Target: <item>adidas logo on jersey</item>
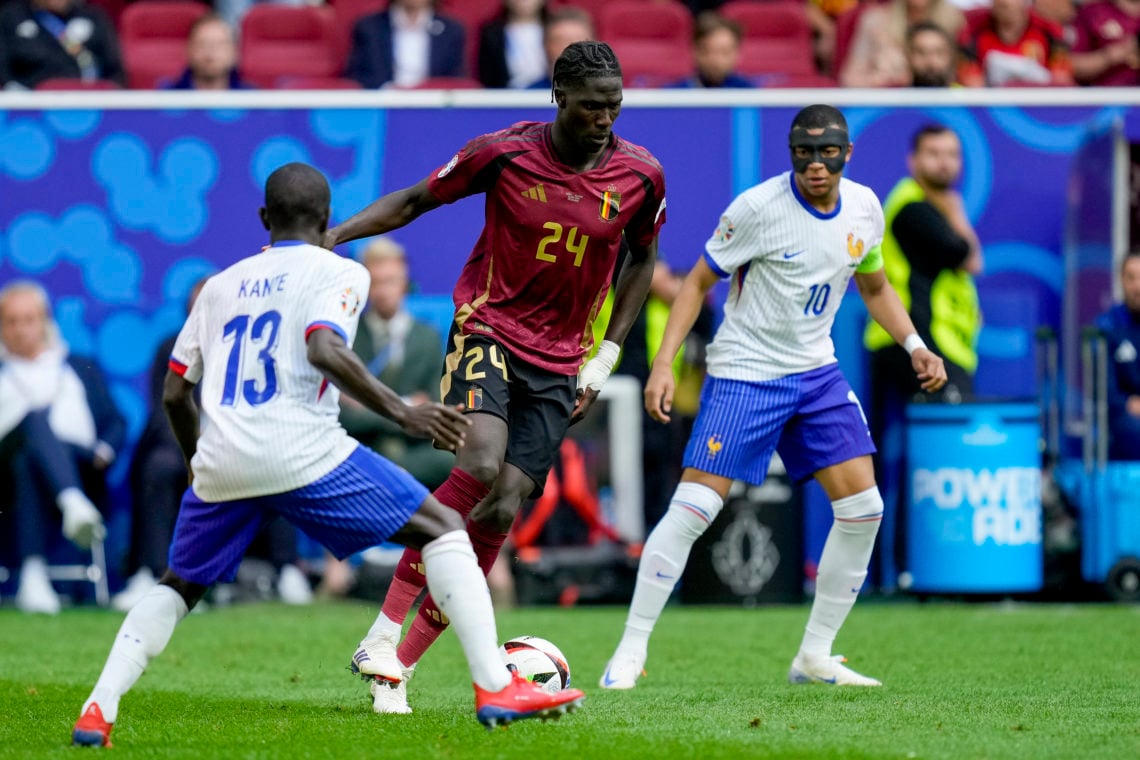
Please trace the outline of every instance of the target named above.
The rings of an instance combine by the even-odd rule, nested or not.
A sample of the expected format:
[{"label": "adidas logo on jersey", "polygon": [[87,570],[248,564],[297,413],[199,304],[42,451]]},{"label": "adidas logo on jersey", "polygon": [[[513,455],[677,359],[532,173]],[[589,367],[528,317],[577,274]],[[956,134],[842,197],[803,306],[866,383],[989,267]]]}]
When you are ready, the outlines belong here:
[{"label": "adidas logo on jersey", "polygon": [[537,200],[543,203],[547,202],[544,184],[540,183],[524,191],[520,194],[533,200]]}]

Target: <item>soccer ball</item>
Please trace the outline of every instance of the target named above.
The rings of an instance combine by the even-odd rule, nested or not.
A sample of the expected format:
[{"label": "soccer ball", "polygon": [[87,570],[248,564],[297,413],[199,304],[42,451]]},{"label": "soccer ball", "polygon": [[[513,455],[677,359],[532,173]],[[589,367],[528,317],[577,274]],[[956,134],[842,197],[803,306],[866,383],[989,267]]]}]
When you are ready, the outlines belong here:
[{"label": "soccer ball", "polygon": [[567,659],[555,645],[544,639],[533,636],[519,636],[506,641],[499,649],[505,663],[516,667],[520,675],[537,685],[546,692],[556,693],[570,686],[571,675]]}]

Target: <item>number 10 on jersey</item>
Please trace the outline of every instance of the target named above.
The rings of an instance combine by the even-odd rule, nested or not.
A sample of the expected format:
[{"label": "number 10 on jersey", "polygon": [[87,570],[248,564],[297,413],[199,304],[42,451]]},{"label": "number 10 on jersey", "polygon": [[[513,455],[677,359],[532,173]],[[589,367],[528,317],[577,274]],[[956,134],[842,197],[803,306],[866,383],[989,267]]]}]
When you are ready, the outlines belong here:
[{"label": "number 10 on jersey", "polygon": [[[223,342],[233,342],[227,362],[224,388],[221,401],[222,406],[236,406],[238,401],[238,387],[240,382],[242,398],[252,406],[258,406],[271,400],[278,392],[276,366],[273,353],[276,348],[279,329],[282,317],[278,311],[270,310],[258,316],[250,327],[251,315],[237,315],[224,325]],[[258,389],[256,379],[244,378],[247,367],[245,359],[247,334],[252,349],[258,349],[257,362],[261,365],[264,378],[264,386]]]},{"label": "number 10 on jersey", "polygon": [[804,316],[818,316],[822,314],[826,307],[831,290],[830,283],[825,283],[821,285],[811,285],[808,300],[804,307],[803,312]]}]

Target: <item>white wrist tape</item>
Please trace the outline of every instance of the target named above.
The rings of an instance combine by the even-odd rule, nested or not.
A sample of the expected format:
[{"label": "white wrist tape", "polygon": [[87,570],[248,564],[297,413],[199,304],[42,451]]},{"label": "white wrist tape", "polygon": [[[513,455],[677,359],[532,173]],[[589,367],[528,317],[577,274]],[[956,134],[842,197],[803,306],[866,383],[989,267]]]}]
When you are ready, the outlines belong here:
[{"label": "white wrist tape", "polygon": [[578,389],[588,388],[599,392],[611,373],[620,353],[620,348],[617,344],[610,341],[603,341],[594,357],[587,362],[580,372],[578,378]]},{"label": "white wrist tape", "polygon": [[916,333],[912,333],[906,337],[903,343],[903,346],[907,353],[912,355],[914,351],[921,348],[924,349],[928,347],[920,336]]}]

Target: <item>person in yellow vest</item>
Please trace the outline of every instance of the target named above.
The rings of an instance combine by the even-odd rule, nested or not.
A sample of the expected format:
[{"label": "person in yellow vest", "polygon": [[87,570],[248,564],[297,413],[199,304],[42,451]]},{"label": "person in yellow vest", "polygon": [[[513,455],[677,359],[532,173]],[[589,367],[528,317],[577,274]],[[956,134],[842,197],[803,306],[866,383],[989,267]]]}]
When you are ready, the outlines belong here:
[{"label": "person in yellow vest", "polygon": [[[954,188],[962,169],[961,143],[954,131],[938,123],[920,127],[913,137],[908,162],[911,176],[901,179],[883,203],[886,228],[883,243],[884,265],[889,282],[899,294],[921,336],[944,357],[949,380],[942,392],[943,401],[960,401],[971,396],[977,363],[976,342],[982,319],[973,277],[982,270],[982,248],[965,212],[960,194]],[[865,334],[865,345],[872,353],[873,365],[892,360],[894,344],[908,368],[910,359],[876,323],[869,321]],[[920,390],[915,382],[913,389],[899,385],[902,397],[908,399]],[[881,375],[873,369],[876,386],[883,386],[882,378],[895,378],[899,373]]]},{"label": "person in yellow vest", "polygon": [[863,341],[871,354],[869,428],[881,451],[876,463],[878,482],[882,485],[886,512],[881,536],[883,585],[893,586],[893,560],[902,558],[891,537],[903,534],[895,519],[901,519],[905,466],[905,405],[921,393],[925,401],[957,403],[973,397],[973,379],[978,363],[976,344],[982,316],[973,277],[981,272],[983,264],[982,246],[965,212],[961,196],[955,188],[962,169],[961,143],[955,132],[942,124],[927,124],[914,133],[908,158],[909,176],[898,182],[884,202],[885,231],[882,247],[885,274],[907,309],[920,337],[944,359],[948,382],[939,393],[923,394],[910,369],[910,356],[876,323],[869,320]]}]

